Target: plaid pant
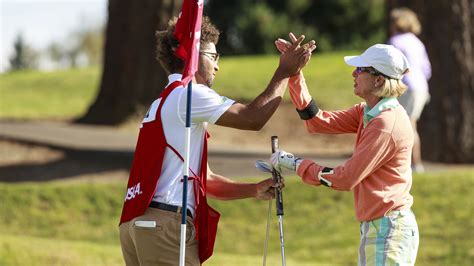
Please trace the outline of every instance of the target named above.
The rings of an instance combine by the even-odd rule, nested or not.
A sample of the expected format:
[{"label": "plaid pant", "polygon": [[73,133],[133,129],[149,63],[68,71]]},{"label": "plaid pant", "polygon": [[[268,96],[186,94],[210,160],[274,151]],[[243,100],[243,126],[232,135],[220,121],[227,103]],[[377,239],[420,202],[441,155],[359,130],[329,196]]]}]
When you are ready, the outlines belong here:
[{"label": "plaid pant", "polygon": [[361,237],[358,257],[358,265],[415,265],[419,242],[419,233],[416,221],[415,216],[411,210],[401,210],[399,211],[391,211],[384,217],[374,220],[360,223],[360,233]]}]

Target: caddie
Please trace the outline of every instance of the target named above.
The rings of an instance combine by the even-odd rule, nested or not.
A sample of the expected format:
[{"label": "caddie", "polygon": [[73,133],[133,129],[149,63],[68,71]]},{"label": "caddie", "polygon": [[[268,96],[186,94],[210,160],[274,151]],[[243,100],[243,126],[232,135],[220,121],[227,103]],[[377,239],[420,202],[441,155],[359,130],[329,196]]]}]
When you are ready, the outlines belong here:
[{"label": "caddie", "polygon": [[[390,45],[377,44],[372,46],[359,56],[345,56],[344,61],[355,68],[352,75],[354,81],[353,92],[366,101],[345,110],[329,112],[320,109],[309,93],[302,73],[291,77],[289,83],[291,98],[309,133],[340,134],[352,133],[357,135],[353,156],[343,164],[334,168],[321,165],[313,161],[299,158],[290,153],[281,150],[272,154],[271,160],[274,167],[294,170],[301,178],[304,183],[316,186],[322,185],[338,191],[353,191],[356,216],[360,223],[360,243],[358,255],[358,265],[415,265],[419,241],[419,233],[415,216],[411,209],[413,198],[410,191],[412,185],[411,156],[413,141],[413,132],[408,115],[397,99],[407,88],[400,79],[408,72],[408,61],[401,51]],[[290,43],[280,38],[275,44],[283,54]]]},{"label": "caddie", "polygon": [[218,221],[220,214],[208,205],[206,196],[222,200],[253,198],[268,200],[273,198],[275,183],[271,178],[257,183],[240,183],[212,172],[207,162],[207,140],[209,136],[207,129],[208,123],[245,130],[260,130],[270,118],[277,108],[285,91],[288,77],[298,72],[308,61],[314,48],[314,40],[301,48],[299,44],[304,40],[303,35],[280,57],[280,61],[266,89],[248,105],[242,104],[220,95],[210,87],[219,69],[218,65],[219,55],[216,50],[219,32],[206,16],[202,21],[198,69],[193,79],[191,118],[190,174],[187,209],[181,211],[182,197],[182,188],[186,102],[186,89],[180,84],[184,62],[175,55],[178,43],[173,35],[177,19],[170,19],[167,30],[157,33],[157,58],[165,70],[170,74],[168,84],[158,99],[153,102],[142,123],[130,176],[120,223],[120,240],[125,263],[129,265],[177,265],[179,260],[180,232],[180,220],[182,211],[187,213],[186,265],[199,265],[212,255]]}]

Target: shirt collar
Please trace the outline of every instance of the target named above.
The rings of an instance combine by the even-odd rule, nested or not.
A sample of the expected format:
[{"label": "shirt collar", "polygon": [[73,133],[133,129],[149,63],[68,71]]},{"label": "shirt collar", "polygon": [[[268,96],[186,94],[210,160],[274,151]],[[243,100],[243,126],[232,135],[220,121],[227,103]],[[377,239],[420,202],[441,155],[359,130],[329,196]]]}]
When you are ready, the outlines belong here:
[{"label": "shirt collar", "polygon": [[369,105],[365,105],[364,110],[364,129],[368,123],[374,118],[378,116],[381,112],[387,109],[391,109],[397,107],[399,104],[398,99],[394,97],[391,97],[387,98],[383,98],[371,109],[369,109]]},{"label": "shirt collar", "polygon": [[168,78],[169,81],[167,85],[168,86],[174,82],[182,79],[182,74],[176,73],[169,75]]}]

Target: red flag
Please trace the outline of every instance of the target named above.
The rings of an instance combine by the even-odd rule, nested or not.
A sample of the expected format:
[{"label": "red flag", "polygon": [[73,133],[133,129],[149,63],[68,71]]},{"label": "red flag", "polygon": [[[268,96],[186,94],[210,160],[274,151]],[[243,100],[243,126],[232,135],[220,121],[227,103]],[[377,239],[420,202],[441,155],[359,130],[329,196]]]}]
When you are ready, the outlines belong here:
[{"label": "red flag", "polygon": [[179,58],[183,59],[185,63],[182,79],[183,85],[186,86],[193,77],[198,68],[198,64],[200,44],[201,29],[203,6],[203,0],[184,0],[182,6],[182,7],[176,26],[174,34],[175,38],[181,43],[175,53]]}]

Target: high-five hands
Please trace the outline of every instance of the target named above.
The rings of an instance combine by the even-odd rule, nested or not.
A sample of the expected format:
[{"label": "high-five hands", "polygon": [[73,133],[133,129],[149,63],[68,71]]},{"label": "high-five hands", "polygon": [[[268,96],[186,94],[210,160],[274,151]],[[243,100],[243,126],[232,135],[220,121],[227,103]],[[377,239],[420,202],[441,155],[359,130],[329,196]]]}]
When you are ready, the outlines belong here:
[{"label": "high-five hands", "polygon": [[282,39],[277,47],[280,46],[284,52],[281,53],[280,59],[279,70],[291,76],[300,72],[303,67],[307,64],[311,56],[312,51],[317,48],[316,47],[314,40],[302,45],[301,44],[305,38],[304,34],[297,38],[294,34],[290,33],[290,37],[292,40],[292,44]]},{"label": "high-five hands", "polygon": [[302,48],[305,52],[306,50],[304,57],[304,65],[298,69],[299,70],[293,74],[295,74],[299,73],[304,66],[308,63],[311,57],[312,53],[316,48],[315,41],[313,40],[304,44],[304,45],[300,46],[302,39],[300,42],[300,38],[305,36],[304,35],[300,36],[301,37],[297,39],[295,35],[293,33],[289,33],[289,35],[291,42],[287,41],[284,39],[279,38],[275,41],[275,45],[279,52],[283,55],[291,51],[296,48],[297,49]]},{"label": "high-five hands", "polygon": [[[290,32],[289,35],[291,42],[286,41],[285,39],[279,38],[275,41],[275,45],[278,51],[283,54],[287,52],[293,44],[295,44],[298,40],[294,34]],[[303,45],[302,47],[307,50],[311,50],[311,53],[317,47],[315,44],[314,40],[311,41]]]},{"label": "high-five hands", "polygon": [[296,157],[292,154],[284,151],[282,150],[278,150],[272,154],[270,160],[274,168],[281,172],[282,168],[285,168],[294,171],[296,171],[299,164],[302,160],[301,158]]}]

